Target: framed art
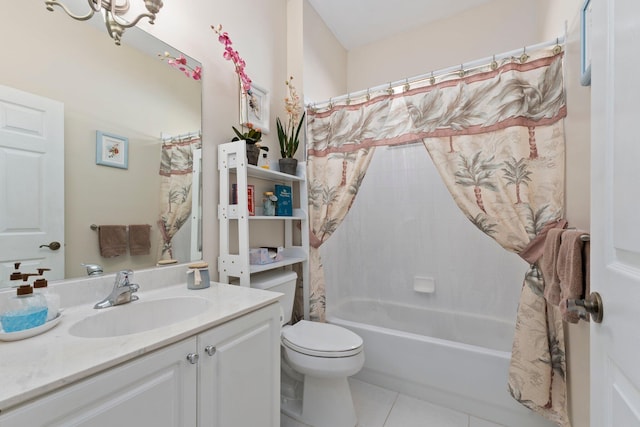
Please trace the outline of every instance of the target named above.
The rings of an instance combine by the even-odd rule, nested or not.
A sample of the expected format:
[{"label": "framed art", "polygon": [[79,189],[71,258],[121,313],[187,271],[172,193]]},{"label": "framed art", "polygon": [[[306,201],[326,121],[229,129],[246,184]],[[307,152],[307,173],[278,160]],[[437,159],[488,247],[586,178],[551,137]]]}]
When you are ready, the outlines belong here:
[{"label": "framed art", "polygon": [[128,169],[128,145],[129,143],[127,138],[99,131],[96,131],[96,164],[101,165],[125,169]]},{"label": "framed art", "polygon": [[240,121],[243,126],[250,123],[261,130],[263,134],[268,134],[269,130],[269,116],[270,112],[269,95],[266,90],[252,83],[251,88],[251,95],[245,94],[242,90],[240,95],[241,101],[241,116]]},{"label": "framed art", "polygon": [[591,16],[592,11],[591,0],[585,0],[584,4],[581,11],[581,55],[580,68],[581,72],[580,81],[583,86],[589,86],[591,83]]}]

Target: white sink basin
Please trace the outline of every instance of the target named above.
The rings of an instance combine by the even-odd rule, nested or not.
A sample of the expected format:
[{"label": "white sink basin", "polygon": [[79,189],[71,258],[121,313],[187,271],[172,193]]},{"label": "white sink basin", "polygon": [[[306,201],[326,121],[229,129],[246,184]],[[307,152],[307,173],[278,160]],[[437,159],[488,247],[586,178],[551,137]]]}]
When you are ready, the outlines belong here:
[{"label": "white sink basin", "polygon": [[130,303],[104,309],[75,323],[69,330],[70,334],[78,337],[91,338],[99,338],[112,337],[133,334],[147,331],[177,323],[195,316],[207,310],[209,303],[207,299],[196,297],[176,297],[172,298],[149,300],[139,300]]}]

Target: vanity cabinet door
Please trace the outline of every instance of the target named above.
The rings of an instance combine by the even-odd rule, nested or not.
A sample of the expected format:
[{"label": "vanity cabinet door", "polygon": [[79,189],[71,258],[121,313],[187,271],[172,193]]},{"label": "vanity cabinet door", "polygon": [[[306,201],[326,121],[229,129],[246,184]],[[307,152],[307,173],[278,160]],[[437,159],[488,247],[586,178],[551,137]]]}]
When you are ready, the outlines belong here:
[{"label": "vanity cabinet door", "polygon": [[195,352],[197,339],[194,337],[141,357],[48,395],[33,402],[19,407],[0,416],[0,427],[66,427],[70,426],[97,427],[129,426],[180,427],[196,427],[196,395],[197,365],[187,361],[187,354]]},{"label": "vanity cabinet door", "polygon": [[280,427],[280,305],[276,303],[198,335],[198,351],[200,355],[198,381],[198,427]]}]

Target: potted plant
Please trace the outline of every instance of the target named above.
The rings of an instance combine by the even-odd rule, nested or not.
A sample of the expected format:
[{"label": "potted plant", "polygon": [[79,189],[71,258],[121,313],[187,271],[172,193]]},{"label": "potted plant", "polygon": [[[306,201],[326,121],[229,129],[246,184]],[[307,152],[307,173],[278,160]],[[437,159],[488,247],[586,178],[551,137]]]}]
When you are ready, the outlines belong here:
[{"label": "potted plant", "polygon": [[252,165],[258,165],[260,150],[268,151],[268,147],[259,145],[260,140],[261,142],[262,133],[260,128],[254,128],[253,124],[248,123],[244,126],[249,130],[243,133],[234,127],[231,127],[237,136],[232,139],[232,141],[245,140],[246,142],[246,150],[248,163]]},{"label": "potted plant", "polygon": [[300,132],[304,120],[305,114],[300,105],[300,99],[295,88],[292,83],[293,77],[291,76],[285,83],[288,88],[289,96],[285,97],[285,107],[287,115],[287,121],[285,127],[278,117],[276,123],[281,155],[282,159],[279,159],[279,165],[280,171],[293,175],[296,175],[297,164],[298,160],[293,157],[298,149]]}]

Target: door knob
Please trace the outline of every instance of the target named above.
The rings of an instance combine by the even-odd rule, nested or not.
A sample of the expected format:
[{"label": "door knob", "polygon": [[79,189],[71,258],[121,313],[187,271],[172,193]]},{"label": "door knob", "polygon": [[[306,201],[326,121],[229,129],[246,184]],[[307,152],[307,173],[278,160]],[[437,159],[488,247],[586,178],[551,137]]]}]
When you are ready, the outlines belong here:
[{"label": "door knob", "polygon": [[216,352],[216,347],[212,345],[209,345],[205,347],[205,351],[209,356],[213,356]]},{"label": "door knob", "polygon": [[196,353],[189,353],[186,357],[186,358],[191,364],[195,364],[197,363],[199,359],[199,355]]},{"label": "door knob", "polygon": [[577,306],[582,307],[586,312],[590,314],[592,320],[596,323],[601,323],[603,319],[603,304],[601,296],[598,292],[593,292],[584,299],[568,300],[567,303],[567,307],[569,311],[578,311],[574,309]]},{"label": "door knob", "polygon": [[61,244],[55,240],[47,245],[44,244],[39,246],[39,248],[47,247],[51,250],[55,251],[61,248]]}]

